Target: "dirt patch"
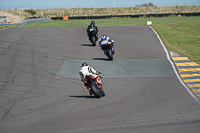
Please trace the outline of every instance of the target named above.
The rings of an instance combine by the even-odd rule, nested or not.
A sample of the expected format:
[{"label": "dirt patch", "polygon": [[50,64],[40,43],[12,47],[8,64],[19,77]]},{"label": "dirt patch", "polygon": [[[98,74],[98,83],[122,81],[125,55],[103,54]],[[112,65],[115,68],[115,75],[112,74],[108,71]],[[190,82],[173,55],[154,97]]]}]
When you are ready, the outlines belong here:
[{"label": "dirt patch", "polygon": [[25,19],[26,18],[22,17],[8,13],[3,13],[5,12],[0,11],[0,16],[7,16],[7,22],[10,23],[19,23],[25,20]]},{"label": "dirt patch", "polygon": [[173,57],[180,57],[180,55],[176,52],[170,51],[170,55]]}]

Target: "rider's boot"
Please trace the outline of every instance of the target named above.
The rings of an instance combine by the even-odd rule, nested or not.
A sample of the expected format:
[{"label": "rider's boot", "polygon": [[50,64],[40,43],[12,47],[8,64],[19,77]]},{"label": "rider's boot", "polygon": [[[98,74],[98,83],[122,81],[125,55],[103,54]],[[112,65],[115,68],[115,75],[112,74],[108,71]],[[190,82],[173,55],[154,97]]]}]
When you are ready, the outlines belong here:
[{"label": "rider's boot", "polygon": [[86,86],[89,91],[89,94],[92,95],[92,92],[90,87],[87,83],[83,84]]},{"label": "rider's boot", "polygon": [[106,51],[107,50],[103,49],[105,55],[106,55]]},{"label": "rider's boot", "polygon": [[90,87],[87,89],[89,90],[89,94],[92,95],[92,92]]},{"label": "rider's boot", "polygon": [[113,54],[116,52],[113,50],[112,53]]},{"label": "rider's boot", "polygon": [[112,47],[112,54],[116,53],[115,52],[114,47]]},{"label": "rider's boot", "polygon": [[105,95],[105,93],[103,89],[102,85],[100,85],[101,91],[100,91],[102,96],[104,97]]},{"label": "rider's boot", "polygon": [[92,95],[92,91],[90,90],[89,89],[89,94]]},{"label": "rider's boot", "polygon": [[102,91],[103,89],[102,85],[101,84],[100,87]]}]

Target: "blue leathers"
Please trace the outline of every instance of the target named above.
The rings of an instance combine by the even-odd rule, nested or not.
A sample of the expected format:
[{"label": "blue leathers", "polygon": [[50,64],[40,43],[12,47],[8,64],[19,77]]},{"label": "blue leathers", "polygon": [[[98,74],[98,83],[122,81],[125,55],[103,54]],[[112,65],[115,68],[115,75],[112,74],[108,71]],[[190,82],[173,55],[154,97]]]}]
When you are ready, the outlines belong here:
[{"label": "blue leathers", "polygon": [[[114,41],[110,39],[107,35],[104,35],[100,38],[99,43],[99,48],[100,46],[102,50],[105,51],[105,47],[107,44],[111,44],[113,47]],[[114,51],[114,48],[113,49]]]}]

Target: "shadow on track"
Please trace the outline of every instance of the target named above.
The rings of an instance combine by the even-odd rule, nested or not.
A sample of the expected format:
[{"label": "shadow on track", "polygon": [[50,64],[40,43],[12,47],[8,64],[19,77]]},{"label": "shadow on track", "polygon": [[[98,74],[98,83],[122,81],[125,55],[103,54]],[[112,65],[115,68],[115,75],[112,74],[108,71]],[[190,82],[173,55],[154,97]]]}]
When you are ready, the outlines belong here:
[{"label": "shadow on track", "polygon": [[88,96],[84,95],[86,96],[81,96],[69,95],[69,97],[84,98],[97,98],[94,96],[90,96],[86,95]]},{"label": "shadow on track", "polygon": [[105,58],[93,58],[93,60],[99,60],[110,61],[109,59]]},{"label": "shadow on track", "polygon": [[89,46],[94,47],[92,44],[80,44],[83,46]]}]

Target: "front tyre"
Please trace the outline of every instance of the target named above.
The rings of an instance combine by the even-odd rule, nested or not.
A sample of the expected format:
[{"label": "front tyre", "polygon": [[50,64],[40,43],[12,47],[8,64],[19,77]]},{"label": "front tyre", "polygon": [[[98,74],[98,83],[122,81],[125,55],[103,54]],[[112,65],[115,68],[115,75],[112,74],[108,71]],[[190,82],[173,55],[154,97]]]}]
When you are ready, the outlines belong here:
[{"label": "front tyre", "polygon": [[97,89],[97,87],[93,82],[91,85],[90,83],[91,90],[93,94],[94,94],[96,98],[101,98],[101,93],[99,89]]},{"label": "front tyre", "polygon": [[107,52],[108,59],[112,61],[113,60],[113,56],[112,49],[108,49]]}]

